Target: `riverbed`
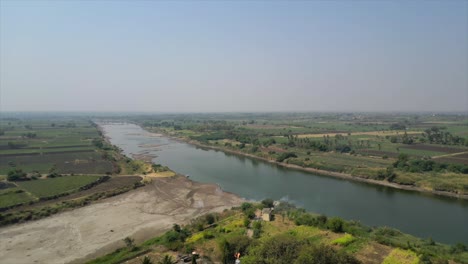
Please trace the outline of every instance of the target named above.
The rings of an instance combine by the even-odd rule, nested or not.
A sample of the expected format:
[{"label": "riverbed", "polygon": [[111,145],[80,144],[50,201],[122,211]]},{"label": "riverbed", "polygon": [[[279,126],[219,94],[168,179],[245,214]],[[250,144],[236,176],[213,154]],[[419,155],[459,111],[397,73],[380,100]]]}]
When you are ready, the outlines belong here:
[{"label": "riverbed", "polygon": [[266,162],[213,150],[202,149],[182,142],[175,141],[163,136],[149,133],[137,125],[124,123],[101,124],[106,136],[128,156],[144,153],[153,157],[153,162],[167,166],[181,174],[188,175],[193,180],[201,182],[218,184],[223,190],[234,193],[246,199],[259,200],[266,198],[289,201],[312,212],[341,217],[348,220],[356,220],[370,226],[389,226],[423,238],[431,237],[437,241],[447,243],[468,242],[468,201],[454,198],[447,198],[425,193],[407,191],[318,175],[280,167]]}]

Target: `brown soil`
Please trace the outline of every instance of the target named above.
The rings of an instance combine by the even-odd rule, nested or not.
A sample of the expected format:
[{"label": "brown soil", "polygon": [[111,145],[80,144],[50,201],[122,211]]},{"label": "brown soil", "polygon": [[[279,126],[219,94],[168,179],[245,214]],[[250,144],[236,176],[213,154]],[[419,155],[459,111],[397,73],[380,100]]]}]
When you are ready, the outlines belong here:
[{"label": "brown soil", "polygon": [[369,264],[378,264],[382,263],[386,256],[392,251],[391,247],[376,243],[371,243],[363,249],[359,251],[356,255],[357,258],[364,263]]},{"label": "brown soil", "polygon": [[451,147],[439,146],[423,144],[412,144],[414,145],[409,145],[401,148],[411,149],[422,150],[439,152],[448,153],[454,153],[466,151],[467,150],[457,148],[455,147]]},{"label": "brown soil", "polygon": [[137,243],[161,234],[171,228],[174,223],[182,224],[208,212],[218,212],[240,204],[244,201],[235,195],[224,192],[216,185],[196,183],[182,176],[177,176],[169,178],[154,178],[152,182],[146,186],[115,197],[105,199],[97,203],[71,211],[62,213],[43,219],[27,223],[0,228],[0,258],[3,263],[82,263],[87,260],[112,252],[116,249],[124,246],[122,239],[128,236],[134,238]]},{"label": "brown soil", "polygon": [[381,157],[385,155],[389,157],[398,157],[399,154],[397,153],[386,151],[373,150],[367,149],[363,149],[358,151],[358,152],[361,153],[368,155],[378,156]]},{"label": "brown soil", "polygon": [[458,156],[459,155],[455,156],[447,157],[437,158],[433,159],[438,162],[447,163],[461,164],[468,165],[468,157],[462,156]]}]

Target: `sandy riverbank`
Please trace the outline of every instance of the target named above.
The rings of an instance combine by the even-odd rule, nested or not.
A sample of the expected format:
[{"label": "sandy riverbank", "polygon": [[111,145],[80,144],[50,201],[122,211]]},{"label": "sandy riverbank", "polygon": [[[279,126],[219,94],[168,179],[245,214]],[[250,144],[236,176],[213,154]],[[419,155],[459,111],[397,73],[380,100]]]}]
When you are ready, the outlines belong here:
[{"label": "sandy riverbank", "polygon": [[135,238],[136,242],[141,242],[152,237],[159,235],[171,228],[174,223],[185,223],[196,217],[209,212],[218,212],[241,204],[243,200],[236,195],[222,191],[218,186],[211,184],[205,184],[194,182],[182,176],[176,176],[168,178],[155,178],[146,186],[124,194],[75,210],[62,213],[43,219],[27,223],[0,228],[0,258],[2,263],[28,264],[35,263],[81,263],[85,261],[105,254],[125,245],[121,240],[128,236]]}]

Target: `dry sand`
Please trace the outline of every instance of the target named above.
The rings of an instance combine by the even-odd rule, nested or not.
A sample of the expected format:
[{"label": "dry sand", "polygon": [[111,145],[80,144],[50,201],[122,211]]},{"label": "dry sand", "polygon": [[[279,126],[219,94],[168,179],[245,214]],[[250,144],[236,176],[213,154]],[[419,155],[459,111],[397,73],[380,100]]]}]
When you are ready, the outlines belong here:
[{"label": "dry sand", "polygon": [[27,223],[0,228],[0,262],[5,264],[60,263],[81,263],[92,258],[108,253],[124,245],[122,239],[129,236],[140,242],[160,234],[171,228],[174,223],[187,223],[193,218],[209,212],[219,211],[239,205],[243,200],[233,194],[224,192],[217,185],[196,183],[182,176],[177,176],[169,178],[154,178],[152,182],[146,186],[138,189],[85,207],[62,213],[43,219]]}]

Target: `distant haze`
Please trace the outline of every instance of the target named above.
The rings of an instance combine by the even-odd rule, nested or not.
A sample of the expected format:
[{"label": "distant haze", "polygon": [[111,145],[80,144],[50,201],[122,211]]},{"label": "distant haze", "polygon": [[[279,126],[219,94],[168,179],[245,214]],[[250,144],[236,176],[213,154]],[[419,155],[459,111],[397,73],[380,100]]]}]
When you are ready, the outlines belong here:
[{"label": "distant haze", "polygon": [[152,1],[2,1],[0,5],[0,111],[153,111],[176,112],[283,111],[468,111],[468,1],[267,1],[182,1],[174,2]]}]

